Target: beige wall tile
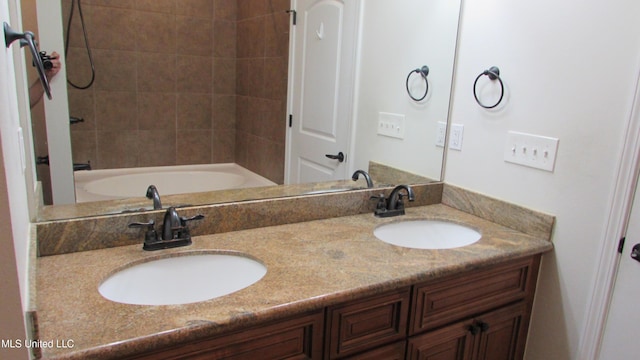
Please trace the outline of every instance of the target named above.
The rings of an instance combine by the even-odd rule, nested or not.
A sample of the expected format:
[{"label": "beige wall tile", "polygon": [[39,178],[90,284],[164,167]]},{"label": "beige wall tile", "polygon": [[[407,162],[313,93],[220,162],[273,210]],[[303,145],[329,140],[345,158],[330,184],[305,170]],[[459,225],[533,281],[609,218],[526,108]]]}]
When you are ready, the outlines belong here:
[{"label": "beige wall tile", "polygon": [[214,163],[231,163],[235,162],[235,129],[215,129],[213,133],[213,148],[212,159]]},{"label": "beige wall tile", "polygon": [[259,58],[239,59],[237,61],[238,65],[237,66],[238,71],[237,78],[237,94],[241,95],[259,97],[263,97],[265,93],[264,82],[265,75],[264,74],[265,69],[264,66],[264,58],[260,57]]},{"label": "beige wall tile", "polygon": [[[66,67],[67,77],[71,82],[78,86],[86,86],[90,83],[92,76],[91,65],[85,48],[70,47],[65,58],[65,62],[64,66]],[[94,56],[99,55],[101,51],[97,50],[97,55],[94,50]]]},{"label": "beige wall tile", "polygon": [[[85,44],[81,24],[81,20],[78,14],[77,6],[75,6],[69,37],[69,47],[81,47],[84,49]],[[61,9],[63,21],[63,30],[66,38],[66,31],[71,8],[71,0],[63,0],[61,4]],[[93,8],[90,6],[83,7],[83,14],[86,27],[89,29],[91,21]]]},{"label": "beige wall tile", "polygon": [[237,4],[238,10],[238,20],[253,18],[267,14],[267,0],[238,0]]},{"label": "beige wall tile", "polygon": [[219,95],[236,95],[236,60],[231,58],[214,58],[213,63],[213,73],[215,74],[213,82],[213,93]]},{"label": "beige wall tile", "polygon": [[192,92],[211,93],[213,88],[212,83],[213,69],[211,57],[194,56],[178,55],[177,60],[177,92]]},{"label": "beige wall tile", "polygon": [[79,90],[69,87],[68,92],[68,100],[70,112],[69,111],[70,116],[84,119],[83,122],[75,124],[70,128],[73,130],[95,130],[95,108],[94,91],[93,89],[85,90]]},{"label": "beige wall tile", "polygon": [[175,14],[176,10],[176,0],[135,0],[135,5],[136,9],[147,11],[160,12],[172,14]]},{"label": "beige wall tile", "polygon": [[264,58],[264,96],[276,100],[286,99],[287,93],[287,86],[288,58],[275,57],[277,58]]},{"label": "beige wall tile", "polygon": [[213,19],[214,0],[179,0],[179,5],[177,8],[177,15],[185,15],[192,16],[209,19]]},{"label": "beige wall tile", "polygon": [[179,94],[178,97],[177,130],[208,130],[212,129],[212,94],[201,94],[189,93],[187,94]]},{"label": "beige wall tile", "polygon": [[142,130],[138,132],[138,167],[157,166],[171,166],[176,164],[176,132],[169,130]]},{"label": "beige wall tile", "polygon": [[290,15],[284,11],[278,11],[272,13],[265,17],[265,56],[270,57],[282,57],[287,58],[288,56],[290,24],[291,22]]},{"label": "beige wall tile", "polygon": [[219,19],[231,21],[235,22],[236,21],[238,9],[237,0],[214,0],[214,19]]},{"label": "beige wall tile", "polygon": [[286,101],[280,100],[265,100],[262,104],[261,129],[263,129],[260,134],[264,138],[273,142],[284,144],[285,143],[286,129],[286,122],[287,120],[285,115]]},{"label": "beige wall tile", "polygon": [[166,54],[172,54],[176,52],[176,17],[172,14],[157,13],[137,11],[135,16],[136,30],[135,38],[136,40],[136,45],[135,49],[139,51],[149,51],[158,52]]},{"label": "beige wall tile", "polygon": [[176,16],[177,36],[180,40],[177,44],[177,53],[189,55],[212,56],[213,50],[213,25],[212,20],[189,16]]},{"label": "beige wall tile", "polygon": [[72,129],[70,133],[72,141],[72,158],[74,163],[84,163],[91,162],[92,167],[97,165],[97,143],[96,132],[92,130],[88,131],[76,130]]},{"label": "beige wall tile", "polygon": [[239,21],[237,24],[237,55],[239,58],[258,57],[264,57],[265,53],[265,39],[264,26],[265,17],[260,17]]},{"label": "beige wall tile", "polygon": [[223,20],[214,20],[213,39],[213,57],[236,58],[236,27],[235,22]]},{"label": "beige wall tile", "polygon": [[213,110],[212,115],[213,121],[212,125],[214,129],[236,129],[236,95],[213,95]]},{"label": "beige wall tile", "polygon": [[137,110],[138,128],[141,130],[159,130],[172,131],[175,137],[177,106],[176,93],[154,93],[138,93],[138,106]]},{"label": "beige wall tile", "polygon": [[96,90],[132,91],[136,91],[136,56],[135,52],[114,50],[94,50],[94,56],[96,72],[95,85]]},{"label": "beige wall tile", "polygon": [[127,132],[133,130],[137,130],[137,97],[135,92],[105,91],[98,91],[96,94],[96,127],[98,131],[120,131]]},{"label": "beige wall tile", "polygon": [[106,7],[129,8],[129,9],[134,7],[134,3],[130,0],[84,0],[82,4],[102,6]]},{"label": "beige wall tile", "polygon": [[[284,165],[280,151],[284,146],[289,26],[291,16],[284,12],[289,8],[289,0],[85,0],[83,8],[97,69],[95,86],[86,91],[70,90],[69,102],[72,114],[84,117],[86,122],[76,126],[72,138],[75,162],[87,162],[83,157],[92,156],[96,168],[166,165],[168,158],[180,164],[236,161],[278,182]],[[67,56],[67,70],[70,79],[86,84],[91,75],[77,12],[71,27],[71,47]],[[70,0],[63,0],[64,17],[68,18]],[[281,159],[267,160],[271,153]]]},{"label": "beige wall tile", "polygon": [[177,58],[175,54],[167,54],[148,52],[137,52],[137,87],[138,91],[151,92],[176,92]]},{"label": "beige wall tile", "polygon": [[286,11],[286,10],[290,9],[290,0],[267,0],[267,12],[270,13],[278,13]]},{"label": "beige wall tile", "polygon": [[177,164],[202,164],[211,163],[212,131],[190,130],[182,130],[177,132]]},{"label": "beige wall tile", "polygon": [[83,7],[91,21],[87,23],[87,30],[90,43],[92,49],[126,50],[131,48],[132,44],[132,39],[136,39],[136,12],[126,9],[95,6],[90,7]]},{"label": "beige wall tile", "polygon": [[138,137],[137,132],[117,131],[97,131],[97,160],[96,168],[123,168],[136,167],[138,163],[137,155],[138,153]]}]

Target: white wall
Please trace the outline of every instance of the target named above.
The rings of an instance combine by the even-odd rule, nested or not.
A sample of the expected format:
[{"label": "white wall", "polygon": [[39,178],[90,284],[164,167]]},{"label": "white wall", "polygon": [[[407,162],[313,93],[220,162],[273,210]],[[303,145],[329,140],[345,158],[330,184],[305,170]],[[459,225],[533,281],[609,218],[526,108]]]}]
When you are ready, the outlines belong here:
[{"label": "white wall", "polygon": [[[354,157],[357,168],[366,169],[370,160],[435,179],[440,179],[443,148],[435,145],[437,121],[446,121],[448,113],[459,9],[460,0],[393,0],[363,0],[362,38],[359,71],[357,110],[356,152]],[[406,91],[406,77],[413,69],[429,66],[429,92],[424,101],[418,102],[411,100]],[[405,115],[405,138],[401,140],[377,134],[378,116],[379,112]],[[422,96],[420,85],[421,79],[419,74],[414,73],[410,81],[410,89],[415,85],[413,96],[418,98]]]},{"label": "white wall", "polygon": [[[30,141],[23,136],[30,136],[28,130],[24,132],[20,122],[18,92],[22,92],[22,97],[26,99],[26,74],[24,70],[16,77],[16,71],[21,67],[14,67],[14,61],[24,63],[24,55],[27,47],[21,49],[16,42],[11,48],[4,50],[7,58],[2,62],[7,65],[2,68],[3,74],[1,83],[3,87],[2,93],[6,93],[6,102],[2,107],[7,110],[0,118],[0,129],[10,210],[12,230],[21,295],[23,305],[25,309],[28,299],[28,261],[30,230],[29,199],[27,193],[36,187],[32,182],[27,188],[26,174],[27,164],[24,141]],[[13,25],[14,30],[21,31],[20,10],[19,3],[11,0],[8,5],[10,16],[8,22]],[[16,83],[18,78],[22,83]],[[33,177],[28,178],[33,182]],[[10,219],[3,219],[4,222]]]},{"label": "white wall", "polygon": [[[0,119],[1,157],[0,164],[3,168],[0,172],[0,225],[1,232],[0,275],[2,279],[2,289],[0,293],[0,338],[4,340],[16,340],[26,337],[23,310],[26,306],[28,283],[27,269],[28,265],[28,243],[30,226],[29,219],[27,191],[21,159],[21,146],[19,138],[20,124],[19,119],[17,89],[13,53],[20,50],[17,44],[10,49],[3,48],[0,52]],[[11,8],[5,3],[0,5],[0,22],[19,23],[19,9],[13,2]],[[4,347],[0,349],[0,358],[28,359],[27,349],[22,348],[14,349]]]},{"label": "white wall", "polygon": [[[464,124],[464,142],[462,152],[449,151],[445,175],[446,182],[555,215],[557,219],[553,240],[555,251],[544,257],[527,350],[527,359],[575,359],[586,318],[586,307],[590,297],[611,199],[626,123],[629,118],[640,61],[640,2],[619,0],[606,2],[593,0],[538,1],[474,0],[464,4],[453,104],[452,122]],[[504,162],[502,153],[508,130],[558,137],[560,141],[555,171],[551,173]],[[499,66],[509,96],[496,112],[483,109],[473,101],[472,83],[478,74],[493,65]],[[608,239],[613,247],[619,239]]]}]

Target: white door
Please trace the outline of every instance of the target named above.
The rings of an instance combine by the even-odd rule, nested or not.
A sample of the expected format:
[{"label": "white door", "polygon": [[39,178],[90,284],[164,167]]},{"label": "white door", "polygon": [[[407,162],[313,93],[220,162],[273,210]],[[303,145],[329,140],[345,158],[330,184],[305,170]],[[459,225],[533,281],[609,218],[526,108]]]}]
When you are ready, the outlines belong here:
[{"label": "white door", "polygon": [[640,358],[640,353],[638,345],[640,338],[638,331],[640,324],[640,270],[640,249],[637,260],[631,257],[632,250],[636,244],[640,244],[640,193],[637,185],[628,225],[625,243],[620,261],[609,311],[599,358],[603,360],[617,360],[636,359]]},{"label": "white door", "polygon": [[352,119],[353,97],[355,82],[355,65],[360,1],[352,0],[300,0],[291,2],[296,10],[296,23],[293,27],[293,37],[292,62],[290,74],[292,81],[290,100],[291,117],[287,137],[286,183],[301,183],[345,179],[347,175],[348,152]]}]

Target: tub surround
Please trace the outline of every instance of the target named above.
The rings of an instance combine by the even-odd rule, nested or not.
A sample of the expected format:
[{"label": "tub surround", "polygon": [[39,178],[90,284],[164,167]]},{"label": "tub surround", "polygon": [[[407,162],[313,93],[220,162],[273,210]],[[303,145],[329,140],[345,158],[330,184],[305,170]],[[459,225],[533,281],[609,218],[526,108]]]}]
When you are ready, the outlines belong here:
[{"label": "tub surround", "polygon": [[[102,298],[97,290],[98,285],[114,270],[130,262],[159,254],[142,251],[140,244],[135,245],[37,258],[37,305],[40,339],[74,339],[74,349],[42,349],[45,357],[72,359],[88,358],[101,359],[116,358],[210,336],[241,327],[308,312],[355,298],[377,294],[417,282],[433,279],[463,271],[482,268],[509,260],[546,252],[553,248],[547,237],[536,237],[486,220],[442,204],[409,208],[403,218],[379,219],[370,214],[355,215],[195,237],[191,248],[165,250],[167,254],[216,249],[246,253],[261,260],[269,268],[264,278],[250,287],[226,296],[198,303],[172,306],[136,306],[115,303]],[[469,225],[484,234],[479,242],[464,248],[430,251],[396,247],[377,240],[373,235],[373,228],[395,220],[426,219],[444,219]]]}]

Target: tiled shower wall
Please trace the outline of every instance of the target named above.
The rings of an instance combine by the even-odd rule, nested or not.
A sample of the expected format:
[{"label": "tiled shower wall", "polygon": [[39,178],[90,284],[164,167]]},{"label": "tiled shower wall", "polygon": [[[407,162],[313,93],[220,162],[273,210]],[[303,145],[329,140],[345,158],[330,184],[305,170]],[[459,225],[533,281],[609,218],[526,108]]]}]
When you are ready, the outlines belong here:
[{"label": "tiled shower wall", "polygon": [[[93,169],[213,163],[236,162],[278,183],[283,182],[289,17],[286,11],[289,0],[83,0],[82,7],[96,70],[95,84],[87,90],[77,90],[68,85],[71,116],[84,118],[84,122],[72,126],[71,131],[74,163],[90,161]],[[68,79],[79,85],[86,85],[91,75],[76,6],[71,28],[67,64]],[[66,27],[71,0],[63,0],[64,23]]]},{"label": "tiled shower wall", "polygon": [[237,33],[237,95],[236,162],[241,165],[278,183],[284,183],[284,174],[285,139],[289,27],[290,19],[285,10],[289,9],[289,0],[247,0],[238,2]]}]

